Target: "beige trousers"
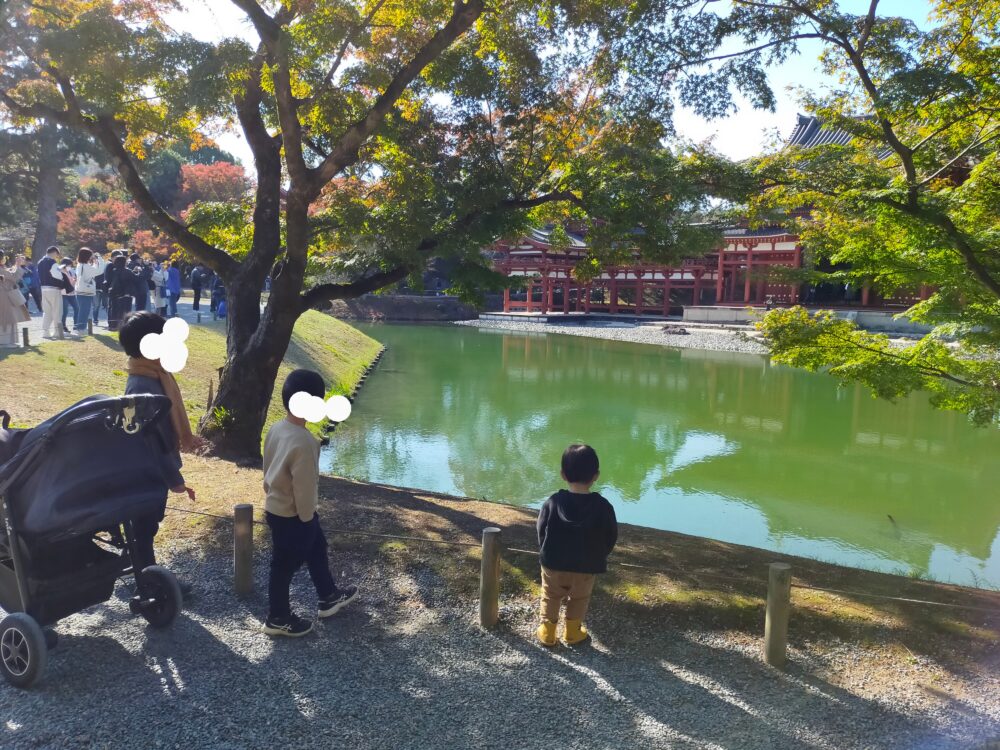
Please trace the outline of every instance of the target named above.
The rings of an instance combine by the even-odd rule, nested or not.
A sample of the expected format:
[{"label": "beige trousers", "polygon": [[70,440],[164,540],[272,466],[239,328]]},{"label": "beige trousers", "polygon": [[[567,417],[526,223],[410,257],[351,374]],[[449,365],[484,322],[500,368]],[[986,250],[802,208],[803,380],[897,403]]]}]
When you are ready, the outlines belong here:
[{"label": "beige trousers", "polygon": [[541,601],[541,615],[543,619],[553,623],[558,621],[561,602],[566,601],[566,620],[582,620],[587,612],[596,578],[595,574],[550,570],[542,566],[541,571],[542,586]]},{"label": "beige trousers", "polygon": [[64,338],[62,319],[63,297],[60,289],[53,287],[42,287],[42,298],[43,318],[42,322],[43,336],[53,335],[60,339]]}]

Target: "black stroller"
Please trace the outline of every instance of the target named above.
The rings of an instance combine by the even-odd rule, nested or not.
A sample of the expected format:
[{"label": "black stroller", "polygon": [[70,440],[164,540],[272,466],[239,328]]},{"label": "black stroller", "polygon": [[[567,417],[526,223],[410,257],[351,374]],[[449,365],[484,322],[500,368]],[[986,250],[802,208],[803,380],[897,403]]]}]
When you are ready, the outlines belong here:
[{"label": "black stroller", "polygon": [[42,629],[70,615],[111,599],[117,578],[130,575],[135,577],[136,594],[130,602],[131,611],[144,617],[153,627],[166,627],[176,618],[181,606],[181,592],[174,574],[157,564],[135,572],[130,559],[134,547],[133,520],[153,516],[162,520],[168,491],[162,468],[164,445],[158,429],[148,429],[165,416],[171,405],[167,397],[156,395],[140,395],[117,398],[97,396],[83,400],[33,429],[10,431],[5,413],[0,431],[0,605],[8,614],[0,623],[0,670],[9,683],[26,689],[38,680],[44,671],[48,649],[55,645],[55,633]]}]

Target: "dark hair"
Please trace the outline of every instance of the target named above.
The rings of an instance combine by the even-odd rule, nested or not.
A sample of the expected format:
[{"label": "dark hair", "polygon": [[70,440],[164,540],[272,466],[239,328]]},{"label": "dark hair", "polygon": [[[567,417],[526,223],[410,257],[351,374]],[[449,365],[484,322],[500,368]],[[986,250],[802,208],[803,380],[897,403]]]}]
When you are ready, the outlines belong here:
[{"label": "dark hair", "polygon": [[129,260],[133,262],[137,262],[140,260],[140,256],[136,253],[133,253],[129,256]]},{"label": "dark hair", "polygon": [[119,330],[119,340],[126,354],[131,357],[142,358],[140,345],[144,336],[151,333],[162,334],[166,320],[158,314],[147,311],[129,313],[124,319]]},{"label": "dark hair", "polygon": [[585,483],[594,480],[599,471],[599,462],[597,454],[590,446],[583,444],[572,444],[564,451],[561,462],[561,469],[567,481],[573,483]]},{"label": "dark hair", "polygon": [[51,255],[53,253],[61,254],[61,252],[58,247],[53,245],[47,248],[46,253],[47,255]]},{"label": "dark hair", "polygon": [[93,256],[93,251],[88,248],[84,247],[79,250],[77,258],[77,263],[89,263]]},{"label": "dark hair", "polygon": [[321,375],[315,371],[304,369],[297,369],[290,373],[286,378],[282,387],[282,401],[286,411],[289,407],[289,401],[295,393],[303,391],[313,396],[324,398],[326,393],[325,383]]},{"label": "dark hair", "polygon": [[125,268],[126,264],[126,260],[124,256],[118,255],[113,258],[112,265],[114,268],[119,269]]}]

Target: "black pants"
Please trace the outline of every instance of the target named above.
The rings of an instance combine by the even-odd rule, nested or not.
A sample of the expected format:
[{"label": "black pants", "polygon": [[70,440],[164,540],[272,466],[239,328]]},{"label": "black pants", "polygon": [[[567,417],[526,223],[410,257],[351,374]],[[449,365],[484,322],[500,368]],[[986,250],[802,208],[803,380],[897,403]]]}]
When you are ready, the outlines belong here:
[{"label": "black pants", "polygon": [[201,295],[202,291],[200,287],[192,287],[193,296],[193,300],[192,309],[196,311],[200,309],[200,305]]},{"label": "black pants", "polygon": [[132,526],[134,541],[131,551],[131,558],[134,570],[140,571],[149,566],[156,564],[154,549],[154,539],[159,527],[159,520],[155,515],[134,520]]},{"label": "black pants", "polygon": [[289,589],[293,576],[304,563],[308,566],[309,573],[319,598],[326,598],[335,593],[337,588],[329,569],[327,543],[317,514],[308,522],[303,522],[297,517],[284,517],[266,513],[266,520],[271,531],[273,547],[269,578],[269,617],[274,618],[284,618],[290,615]]},{"label": "black pants", "polygon": [[132,305],[132,296],[120,296],[111,298],[109,305],[109,309],[108,324],[109,330],[117,330],[123,318],[131,311]]}]

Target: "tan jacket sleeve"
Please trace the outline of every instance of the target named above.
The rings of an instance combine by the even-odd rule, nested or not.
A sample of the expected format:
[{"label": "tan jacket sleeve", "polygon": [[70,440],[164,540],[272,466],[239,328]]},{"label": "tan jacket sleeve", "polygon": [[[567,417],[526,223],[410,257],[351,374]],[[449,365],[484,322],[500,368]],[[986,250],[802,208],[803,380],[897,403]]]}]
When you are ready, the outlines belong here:
[{"label": "tan jacket sleeve", "polygon": [[304,522],[311,521],[316,512],[318,497],[318,462],[314,451],[305,445],[297,445],[291,458],[289,469],[291,474],[295,508],[299,518]]}]

